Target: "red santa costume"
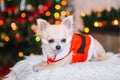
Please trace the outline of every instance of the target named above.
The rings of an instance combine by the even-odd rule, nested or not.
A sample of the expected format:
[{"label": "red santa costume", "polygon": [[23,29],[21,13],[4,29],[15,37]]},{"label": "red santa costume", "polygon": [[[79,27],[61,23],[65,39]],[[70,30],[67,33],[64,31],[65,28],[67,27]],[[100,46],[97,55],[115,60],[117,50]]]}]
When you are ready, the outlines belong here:
[{"label": "red santa costume", "polygon": [[93,38],[89,35],[74,34],[72,38],[71,44],[65,47],[65,48],[62,53],[55,55],[54,58],[51,58],[47,57],[47,62],[50,63],[51,63],[62,60],[63,59],[68,56],[71,52],[72,50],[74,52],[72,56],[72,60],[71,63],[82,62],[84,62],[90,60],[92,56],[94,44],[93,42]]}]

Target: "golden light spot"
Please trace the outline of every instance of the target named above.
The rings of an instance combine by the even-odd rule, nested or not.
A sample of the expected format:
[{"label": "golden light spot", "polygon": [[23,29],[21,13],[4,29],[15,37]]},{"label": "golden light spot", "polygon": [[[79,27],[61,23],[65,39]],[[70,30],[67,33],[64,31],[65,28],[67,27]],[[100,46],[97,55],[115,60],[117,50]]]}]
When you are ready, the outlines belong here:
[{"label": "golden light spot", "polygon": [[34,33],[35,32],[37,31],[37,25],[36,24],[32,24],[31,29]]},{"label": "golden light spot", "polygon": [[21,17],[24,18],[26,17],[26,13],[24,11],[22,14],[21,12]]},{"label": "golden light spot", "polygon": [[66,11],[66,15],[69,16],[70,14],[70,12],[68,11]]},{"label": "golden light spot", "polygon": [[10,40],[9,36],[5,36],[4,40],[7,42]]},{"label": "golden light spot", "polygon": [[119,23],[117,19],[116,19],[112,21],[112,25],[117,26]]},{"label": "golden light spot", "polygon": [[86,13],[85,12],[81,12],[80,15],[81,17],[85,17],[86,15]]},{"label": "golden light spot", "polygon": [[31,53],[30,56],[35,56],[35,54],[33,53]]},{"label": "golden light spot", "polygon": [[15,22],[11,23],[12,30],[17,30],[17,27],[15,23],[13,23]]},{"label": "golden light spot", "polygon": [[46,11],[45,14],[46,16],[50,16],[51,15],[50,11]]},{"label": "golden light spot", "polygon": [[65,11],[61,11],[61,15],[64,16],[66,15],[66,12]]},{"label": "golden light spot", "polygon": [[89,31],[90,31],[88,27],[85,27],[84,30],[85,33],[89,33]]},{"label": "golden light spot", "polygon": [[98,22],[98,26],[101,27],[103,27],[103,23],[102,22]]},{"label": "golden light spot", "polygon": [[56,6],[55,4],[55,9],[57,10],[61,9],[61,7],[58,3]]},{"label": "golden light spot", "polygon": [[61,23],[61,21],[60,20],[56,20],[55,23],[57,25]]},{"label": "golden light spot", "polygon": [[95,28],[96,26],[97,28],[99,24],[96,20],[94,23]]},{"label": "golden light spot", "polygon": [[61,0],[61,4],[62,6],[66,6],[67,5],[67,1],[63,0],[62,2]]},{"label": "golden light spot", "polygon": [[59,19],[60,18],[60,14],[57,12],[55,12],[54,15],[55,19]]},{"label": "golden light spot", "polygon": [[23,57],[24,55],[24,53],[23,52],[19,52],[18,55],[19,57]]}]

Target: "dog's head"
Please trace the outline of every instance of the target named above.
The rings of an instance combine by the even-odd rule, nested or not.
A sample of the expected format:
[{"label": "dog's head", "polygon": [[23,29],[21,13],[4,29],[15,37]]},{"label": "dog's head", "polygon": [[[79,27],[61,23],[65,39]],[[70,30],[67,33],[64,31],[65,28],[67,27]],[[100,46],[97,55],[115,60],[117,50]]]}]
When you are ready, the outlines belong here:
[{"label": "dog's head", "polygon": [[61,52],[66,45],[70,44],[72,36],[74,32],[73,27],[73,17],[71,16],[67,16],[69,17],[64,18],[61,23],[62,24],[56,25],[51,25],[45,20],[41,19],[37,19],[37,25],[38,23],[37,31],[37,35],[39,35],[41,37],[42,43],[43,44],[48,46],[53,51],[57,54],[57,53]]}]

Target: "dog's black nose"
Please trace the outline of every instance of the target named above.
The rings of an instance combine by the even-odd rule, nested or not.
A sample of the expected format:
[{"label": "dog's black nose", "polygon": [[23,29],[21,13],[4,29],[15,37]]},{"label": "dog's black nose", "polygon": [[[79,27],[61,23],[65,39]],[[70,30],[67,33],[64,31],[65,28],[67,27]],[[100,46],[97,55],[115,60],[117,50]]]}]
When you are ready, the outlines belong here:
[{"label": "dog's black nose", "polygon": [[56,47],[57,50],[60,50],[61,48],[60,44],[59,46],[58,44]]}]

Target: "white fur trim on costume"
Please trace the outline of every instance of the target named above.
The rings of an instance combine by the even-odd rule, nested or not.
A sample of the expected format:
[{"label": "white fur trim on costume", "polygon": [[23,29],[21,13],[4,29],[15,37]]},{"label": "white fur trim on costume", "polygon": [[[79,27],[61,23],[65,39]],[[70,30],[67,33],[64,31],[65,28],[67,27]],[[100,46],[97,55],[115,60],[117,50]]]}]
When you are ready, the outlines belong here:
[{"label": "white fur trim on costume", "polygon": [[92,36],[90,35],[89,35],[91,39],[90,47],[88,51],[88,56],[86,61],[92,60],[91,59],[93,54],[94,48],[94,40]]}]

